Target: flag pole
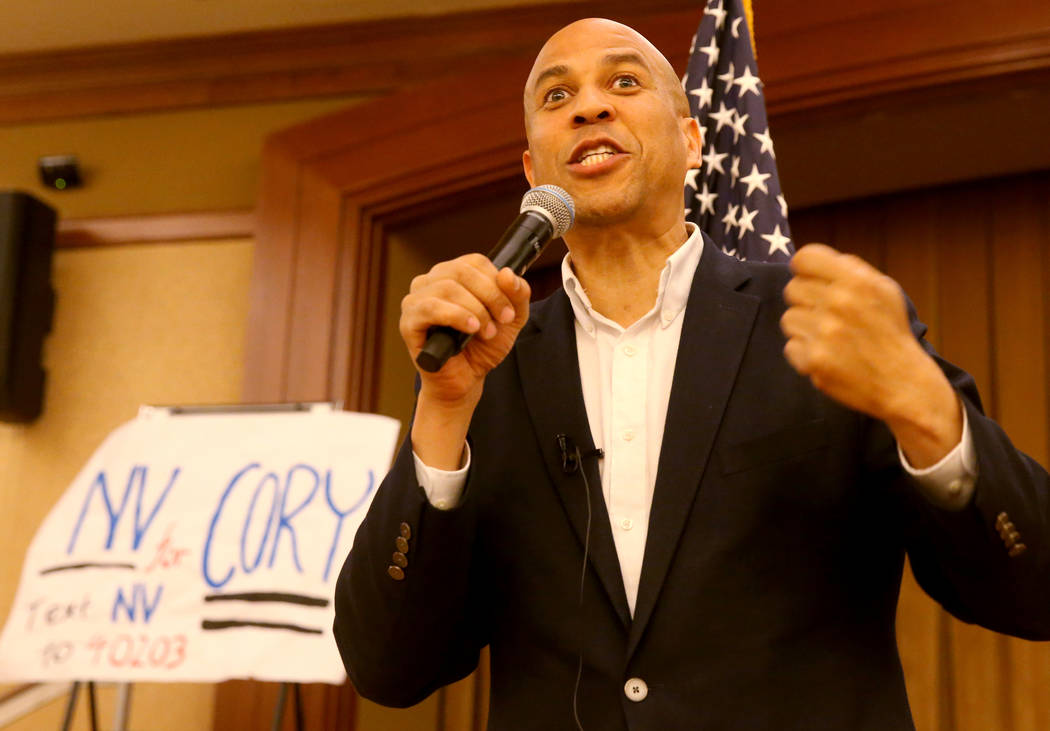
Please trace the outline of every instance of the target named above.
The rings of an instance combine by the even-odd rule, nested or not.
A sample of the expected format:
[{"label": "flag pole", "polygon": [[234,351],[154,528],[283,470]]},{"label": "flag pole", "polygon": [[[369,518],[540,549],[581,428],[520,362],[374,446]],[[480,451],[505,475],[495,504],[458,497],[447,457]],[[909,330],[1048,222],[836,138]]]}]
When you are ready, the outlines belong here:
[{"label": "flag pole", "polygon": [[752,52],[757,61],[757,47],[755,42],[754,29],[754,17],[752,0],[743,0],[743,4],[746,18],[746,23],[748,28],[751,44]]}]

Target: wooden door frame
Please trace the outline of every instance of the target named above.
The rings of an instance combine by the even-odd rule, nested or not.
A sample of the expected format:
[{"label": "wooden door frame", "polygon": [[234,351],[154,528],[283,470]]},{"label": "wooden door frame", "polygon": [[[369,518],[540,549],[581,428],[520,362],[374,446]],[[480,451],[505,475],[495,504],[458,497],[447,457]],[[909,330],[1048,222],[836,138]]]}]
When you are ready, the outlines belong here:
[{"label": "wooden door frame", "polygon": [[[521,154],[525,147],[519,81],[527,75],[528,64],[515,60],[464,79],[442,82],[327,116],[272,136],[265,146],[246,355],[244,398],[249,402],[338,400],[349,410],[375,410],[383,304],[383,268],[386,237],[390,228],[447,209],[475,196],[480,190],[512,184],[522,188]],[[214,728],[263,728],[274,706],[275,687],[246,681],[234,681],[218,687]],[[320,685],[303,687],[304,708],[311,728],[353,729],[354,696],[348,684],[338,687]]]}]

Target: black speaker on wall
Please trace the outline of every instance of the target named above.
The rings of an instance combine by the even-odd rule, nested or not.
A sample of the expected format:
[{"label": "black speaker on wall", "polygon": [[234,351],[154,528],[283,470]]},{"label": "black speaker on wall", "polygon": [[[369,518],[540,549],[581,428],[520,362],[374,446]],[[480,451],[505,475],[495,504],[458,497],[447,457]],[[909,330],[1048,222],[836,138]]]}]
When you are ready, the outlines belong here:
[{"label": "black speaker on wall", "polygon": [[0,421],[23,423],[33,421],[42,413],[45,377],[42,359],[43,342],[51,327],[54,304],[54,293],[51,283],[51,264],[55,238],[56,212],[46,204],[25,193],[0,191]]}]

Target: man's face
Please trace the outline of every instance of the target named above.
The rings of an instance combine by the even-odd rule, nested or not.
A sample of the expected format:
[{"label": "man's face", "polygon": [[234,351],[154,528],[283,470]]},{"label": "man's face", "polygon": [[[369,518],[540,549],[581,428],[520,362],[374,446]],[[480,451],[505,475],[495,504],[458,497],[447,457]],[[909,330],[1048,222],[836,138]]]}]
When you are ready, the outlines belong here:
[{"label": "man's face", "polygon": [[689,117],[676,76],[660,53],[632,29],[609,21],[591,19],[571,24],[550,38],[537,58],[525,88],[525,111],[529,148],[522,157],[526,175],[532,185],[552,183],[565,188],[576,201],[577,225],[607,225],[633,220],[658,220],[682,217],[682,189],[686,171],[699,161],[699,140],[694,121]]}]

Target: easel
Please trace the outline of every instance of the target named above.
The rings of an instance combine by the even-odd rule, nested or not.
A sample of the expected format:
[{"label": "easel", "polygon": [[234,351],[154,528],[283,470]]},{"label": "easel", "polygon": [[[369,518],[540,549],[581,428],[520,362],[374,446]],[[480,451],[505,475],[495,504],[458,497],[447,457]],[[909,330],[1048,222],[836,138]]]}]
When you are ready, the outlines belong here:
[{"label": "easel", "polygon": [[[157,411],[166,411],[172,416],[197,414],[309,412],[316,411],[342,411],[342,401],[336,402],[303,402],[272,404],[235,404],[192,406],[146,406],[141,408]],[[296,731],[305,731],[300,682],[282,682],[275,705],[271,727],[272,731],[280,731],[290,688],[293,698],[293,707]],[[60,731],[70,731],[80,688],[85,685],[88,696],[90,731],[98,731],[96,685],[94,681],[76,681],[72,684]],[[118,697],[113,729],[117,731],[126,731],[130,708],[131,683],[121,683],[118,687]]]}]

